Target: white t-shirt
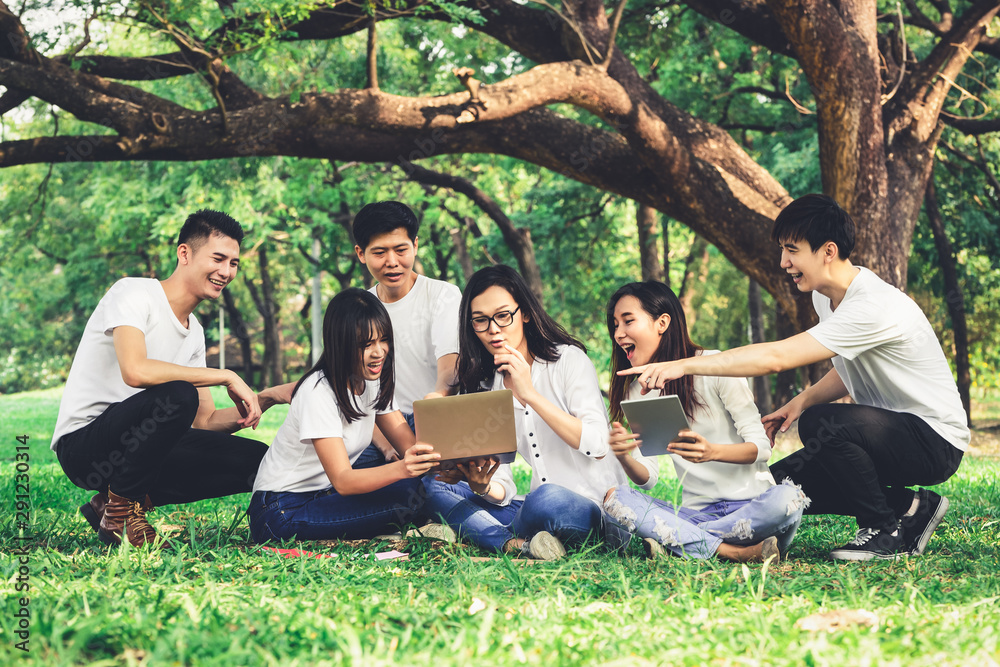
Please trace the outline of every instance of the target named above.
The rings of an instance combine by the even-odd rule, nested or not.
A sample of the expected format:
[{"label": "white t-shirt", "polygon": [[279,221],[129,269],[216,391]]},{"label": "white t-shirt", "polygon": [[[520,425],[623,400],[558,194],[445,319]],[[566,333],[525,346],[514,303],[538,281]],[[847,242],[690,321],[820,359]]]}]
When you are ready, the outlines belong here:
[{"label": "white t-shirt", "polygon": [[[772,450],[747,380],[743,378],[708,376],[694,376],[694,392],[703,406],[696,408],[691,424],[692,430],[700,434],[710,443],[727,444],[750,442],[757,446],[758,453],[755,462],[748,464],[738,464],[714,461],[699,463],[689,462],[674,454],[670,455],[678,478],[683,487],[682,506],[694,509],[700,509],[719,500],[748,500],[758,496],[775,483],[767,465]],[[634,400],[653,398],[651,394],[641,396],[641,387],[636,381],[629,386],[628,398]],[[650,456],[642,461],[648,469],[657,462]],[[718,354],[717,350],[705,350],[702,355]],[[651,488],[648,482],[642,488]]]},{"label": "white t-shirt", "polygon": [[337,437],[342,439],[352,465],[371,442],[376,414],[386,414],[397,410],[393,404],[384,411],[373,411],[379,389],[379,381],[366,381],[364,393],[356,397],[356,405],[365,415],[349,424],[342,416],[334,394],[322,371],[318,371],[303,382],[293,398],[287,415],[274,440],[261,462],[252,491],[297,492],[309,492],[330,488],[332,484],[324,469],[313,444],[313,439]]},{"label": "white t-shirt", "polygon": [[[624,471],[610,450],[608,443],[609,425],[594,366],[584,352],[575,346],[560,345],[558,349],[559,359],[551,363],[535,359],[531,366],[532,384],[537,391],[561,410],[582,420],[582,435],[579,450],[575,450],[558,436],[530,406],[523,406],[514,398],[518,452],[532,467],[531,492],[546,482],[561,485],[601,505],[607,490],[627,481]],[[491,389],[503,389],[503,373],[496,372]]]},{"label": "white t-shirt", "polygon": [[[401,300],[391,303],[383,302],[392,322],[395,351],[395,401],[403,413],[413,413],[413,401],[421,399],[434,390],[437,382],[437,360],[445,355],[458,352],[460,291],[456,285],[418,275],[413,287]],[[376,285],[369,290],[378,296]]]},{"label": "white t-shirt", "polygon": [[954,378],[933,329],[916,303],[897,288],[887,283],[868,269],[859,267],[859,272],[849,286],[843,300],[835,312],[831,308],[831,299],[813,291],[813,304],[821,322],[807,332],[836,355],[831,361],[854,401],[859,404],[915,415],[923,419],[936,432],[958,449],[965,451],[971,438],[965,414]]},{"label": "white t-shirt", "polygon": [[193,314],[189,315],[186,328],[174,315],[160,281],[146,278],[123,278],[114,284],[100,301],[89,319],[74,358],[63,395],[51,445],[53,451],[62,436],[82,428],[104,412],[109,406],[139,393],[143,389],[128,386],[123,380],[113,343],[113,330],[119,326],[135,327],[144,333],[147,358],[189,367],[206,367],[204,330]]}]

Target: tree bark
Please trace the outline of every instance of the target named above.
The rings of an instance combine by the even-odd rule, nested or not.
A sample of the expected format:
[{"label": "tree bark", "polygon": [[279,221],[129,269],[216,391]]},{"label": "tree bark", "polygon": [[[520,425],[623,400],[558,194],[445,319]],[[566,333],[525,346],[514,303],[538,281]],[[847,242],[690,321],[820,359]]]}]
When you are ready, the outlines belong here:
[{"label": "tree bark", "polygon": [[663,256],[662,277],[662,281],[669,287],[671,286],[670,271],[670,243],[669,236],[670,220],[667,216],[663,216],[662,221],[662,252]]},{"label": "tree bark", "polygon": [[697,314],[694,310],[692,304],[695,293],[695,281],[702,283],[706,280],[709,266],[710,252],[708,242],[700,237],[696,237],[685,261],[685,271],[683,280],[677,295],[688,322],[689,329],[693,326],[697,318]]},{"label": "tree bark", "polygon": [[474,272],[472,261],[467,247],[464,227],[450,229],[450,234],[455,253],[463,274],[465,281],[469,280]]},{"label": "tree bark", "polygon": [[235,300],[230,290],[226,289],[222,292],[224,305],[229,322],[230,333],[238,340],[241,352],[242,370],[242,379],[253,387],[254,381],[252,349],[251,340],[247,324],[235,303]]},{"label": "tree bark", "polygon": [[954,253],[940,214],[933,177],[928,180],[925,196],[925,208],[937,249],[945,290],[945,301],[952,324],[954,335],[954,356],[957,375],[957,384],[962,403],[966,413],[968,427],[972,427],[970,390],[971,380],[968,345],[968,334],[965,307],[964,294],[959,281]]},{"label": "tree bark", "polygon": [[662,275],[655,235],[657,223],[657,213],[655,209],[647,205],[639,203],[637,207],[637,222],[642,280],[662,280]]},{"label": "tree bark", "polygon": [[[763,302],[760,285],[750,278],[749,283],[748,298],[751,344],[766,342],[766,338],[763,311]],[[769,376],[760,376],[753,379],[754,395],[758,408],[763,415],[769,414],[772,410],[772,403],[771,380]]]},{"label": "tree bark", "polygon": [[[783,406],[805,388],[799,384],[799,369],[791,369],[777,373],[775,383],[773,404],[778,407]],[[798,333],[796,322],[779,308],[776,313],[776,329],[777,339],[781,340]],[[805,374],[805,368],[802,373]]]},{"label": "tree bark", "polygon": [[244,280],[257,309],[262,318],[264,333],[264,355],[262,363],[262,385],[267,386],[282,384],[284,371],[282,339],[280,329],[279,307],[275,298],[273,282],[269,272],[266,245],[261,245],[257,250],[258,267],[260,272],[260,292],[250,279]]}]

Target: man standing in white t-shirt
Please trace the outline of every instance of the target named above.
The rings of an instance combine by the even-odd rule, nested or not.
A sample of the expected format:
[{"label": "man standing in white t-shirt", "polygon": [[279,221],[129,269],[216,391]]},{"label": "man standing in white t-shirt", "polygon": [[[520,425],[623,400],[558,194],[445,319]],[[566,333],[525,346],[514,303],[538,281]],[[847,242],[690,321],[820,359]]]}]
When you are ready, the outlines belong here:
[{"label": "man standing in white t-shirt", "polygon": [[[763,419],[772,441],[777,430],[784,432],[796,419],[804,447],[770,467],[777,482],[791,477],[813,501],[807,513],[855,516],[859,529],[854,539],[830,553],[832,558],[843,560],[891,559],[900,554],[920,555],[949,507],[948,499],[924,488],[914,492],[908,486],[940,484],[956,472],[970,439],[966,416],[950,369],[927,318],[909,297],[865,268],[855,267],[848,258],[854,246],[855,224],[848,214],[830,197],[813,194],[795,200],[777,216],[771,237],[781,246],[781,266],[801,291],[811,291],[820,322],[810,330],[781,341],[744,346],[718,354],[630,369],[647,388],[662,387],[667,380],[687,375],[760,376],[831,359],[834,367],[824,378]],[[855,404],[832,403],[849,395]]]},{"label": "man standing in white t-shirt", "polygon": [[[395,345],[395,402],[413,428],[413,402],[420,399],[444,396],[452,393],[458,352],[460,290],[455,285],[420,275],[413,271],[418,245],[419,221],[409,207],[397,201],[382,201],[364,206],[357,214],[353,223],[353,234],[356,242],[355,253],[377,282],[371,290],[385,306],[392,322]],[[370,448],[354,466],[374,465],[382,462],[374,448]],[[377,430],[375,436],[380,449],[393,457]]]},{"label": "man standing in white t-shirt", "polygon": [[[69,479],[82,488],[99,491],[81,510],[105,544],[120,544],[123,538],[136,547],[152,542],[157,537],[144,514],[154,506],[186,502],[250,491],[266,446],[260,442],[229,435],[240,428],[256,426],[263,411],[275,404],[289,402],[292,384],[269,389],[256,395],[234,371],[206,368],[204,332],[193,311],[202,300],[218,298],[237,273],[243,230],[238,222],[224,213],[202,209],[188,217],[179,234],[176,270],[166,279],[122,278],[105,294],[90,317],[75,356],[61,402],[51,446]],[[208,390],[212,386],[225,386],[237,407],[218,410]]]}]

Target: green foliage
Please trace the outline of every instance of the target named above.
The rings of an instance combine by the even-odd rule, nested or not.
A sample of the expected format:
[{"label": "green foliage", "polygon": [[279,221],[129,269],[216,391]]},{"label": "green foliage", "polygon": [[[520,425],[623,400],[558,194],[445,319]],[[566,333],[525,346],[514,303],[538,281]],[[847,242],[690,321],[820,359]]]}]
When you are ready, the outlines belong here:
[{"label": "green foliage", "polygon": [[[400,170],[386,165],[331,165],[323,161],[253,157],[196,164],[172,163],[31,166],[5,170],[0,186],[0,317],[1,393],[50,385],[64,377],[84,323],[100,296],[117,278],[127,275],[166,276],[174,266],[172,240],[186,214],[204,206],[225,209],[244,222],[249,232],[241,277],[230,288],[255,340],[254,358],[262,358],[261,321],[246,283],[260,283],[256,249],[266,244],[277,290],[288,377],[296,377],[308,356],[309,279],[315,268],[303,256],[319,238],[325,300],[345,285],[365,283],[344,225],[363,204],[380,199],[401,199],[422,216],[421,261],[426,274],[465,285],[450,238],[458,217],[475,219],[483,238],[465,237],[475,269],[494,261],[515,263],[495,225],[464,197],[406,182]],[[644,1],[628,5],[617,44],[656,90],[683,110],[719,124],[795,196],[821,189],[814,115],[801,114],[788,99],[812,109],[811,92],[795,62],[748,43],[727,28],[680,5]],[[51,54],[80,42],[82,20],[94,14],[93,41],[76,56],[76,64],[95,54],[149,55],[175,49],[177,40],[200,34],[249,85],[275,97],[364,86],[366,50],[364,32],[333,41],[287,42],[288,28],[319,4],[289,0],[243,0],[222,11],[210,0],[148,3],[137,11],[131,3],[72,0],[58,5],[30,0],[22,4],[42,52]],[[545,304],[556,319],[587,344],[600,371],[606,368],[611,348],[604,322],[605,301],[621,283],[640,279],[635,204],[502,155],[435,156],[421,164],[467,178],[493,197],[517,226],[529,229],[545,286]],[[423,7],[446,14],[451,21],[393,20],[378,24],[380,87],[399,95],[439,95],[461,89],[451,69],[468,65],[485,82],[499,81],[533,66],[527,58],[467,27],[479,15],[465,3],[437,2]],[[942,204],[959,257],[967,297],[976,383],[995,386],[1000,346],[994,334],[1000,277],[997,264],[995,191],[974,169],[957,160],[939,175]],[[705,271],[696,257],[690,289],[693,337],[705,347],[723,349],[747,342],[746,281],[713,247]],[[951,325],[941,304],[938,262],[925,227],[916,232],[909,284],[949,349]],[[58,133],[111,132],[61,114],[57,128],[48,106],[32,100],[4,119],[3,139]],[[195,110],[216,105],[204,77],[188,76],[179,80],[142,82],[141,87]],[[679,289],[694,235],[668,220],[671,285]],[[206,303],[199,310],[210,344],[217,342],[215,308]],[[579,109],[557,104],[556,111],[596,126],[604,124]],[[242,22],[222,43],[208,36],[230,19]],[[908,44],[920,54],[931,43],[917,31],[907,32]],[[773,303],[765,296],[766,330],[773,336]],[[989,164],[1000,163],[995,143],[983,142]],[[972,114],[971,100],[956,100],[952,112]],[[992,92],[977,89],[980,99],[996,106]],[[981,81],[996,80],[996,71],[983,71]],[[967,142],[961,149],[973,155],[978,148]]]},{"label": "green foliage", "polygon": [[[942,137],[956,151],[977,157],[981,147],[982,165],[978,168],[956,157],[951,150],[939,150],[939,162],[934,174],[941,215],[955,255],[960,287],[964,299],[970,347],[971,374],[974,386],[1000,387],[1000,339],[997,335],[997,319],[1000,314],[1000,193],[993,187],[999,174],[996,165],[1000,164],[1000,141],[995,137],[984,137],[977,142],[950,131]],[[926,216],[922,214],[914,235],[908,278],[909,289],[927,314],[948,352],[954,347],[954,331],[946,301],[956,298],[945,289],[937,249]],[[983,172],[984,168],[990,170],[994,179],[992,183]]]}]

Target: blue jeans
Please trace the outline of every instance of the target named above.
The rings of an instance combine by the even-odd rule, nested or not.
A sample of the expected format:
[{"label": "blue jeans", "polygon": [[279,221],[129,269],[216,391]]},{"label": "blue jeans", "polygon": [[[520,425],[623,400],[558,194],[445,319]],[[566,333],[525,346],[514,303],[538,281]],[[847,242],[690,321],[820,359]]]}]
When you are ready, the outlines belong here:
[{"label": "blue jeans", "polygon": [[426,511],[456,529],[471,542],[482,548],[500,552],[508,541],[515,538],[528,538],[541,531],[549,531],[568,546],[580,545],[591,537],[603,537],[613,548],[621,548],[628,540],[628,533],[610,522],[605,521],[600,507],[590,500],[566,488],[553,484],[544,484],[526,496],[523,501],[514,500],[506,507],[497,506],[474,494],[464,481],[454,485],[438,481],[429,475],[423,479],[426,491]]},{"label": "blue jeans", "polygon": [[755,544],[771,536],[777,536],[780,552],[785,553],[790,546],[809,500],[798,487],[789,482],[773,486],[752,500],[718,501],[698,510],[674,506],[667,502],[652,498],[626,484],[615,487],[603,505],[609,517],[623,528],[644,538],[652,538],[678,556],[705,559],[712,557],[722,543],[744,546]]},{"label": "blue jeans", "polygon": [[424,496],[420,479],[405,479],[366,494],[342,496],[332,488],[314,492],[285,492],[257,491],[252,495],[248,511],[252,539],[258,543],[295,537],[302,540],[333,539],[362,539],[371,537],[423,519]]}]

